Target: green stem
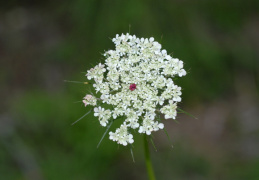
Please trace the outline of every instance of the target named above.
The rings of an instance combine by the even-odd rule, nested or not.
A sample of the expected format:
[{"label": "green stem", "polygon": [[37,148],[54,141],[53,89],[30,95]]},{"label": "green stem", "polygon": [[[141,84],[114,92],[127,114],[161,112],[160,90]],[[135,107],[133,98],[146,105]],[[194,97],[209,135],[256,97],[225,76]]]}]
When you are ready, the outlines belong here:
[{"label": "green stem", "polygon": [[147,136],[145,133],[144,138],[144,145],[145,157],[146,167],[149,178],[149,180],[154,180],[156,179],[154,173],[151,160],[150,157],[149,147],[148,145]]}]

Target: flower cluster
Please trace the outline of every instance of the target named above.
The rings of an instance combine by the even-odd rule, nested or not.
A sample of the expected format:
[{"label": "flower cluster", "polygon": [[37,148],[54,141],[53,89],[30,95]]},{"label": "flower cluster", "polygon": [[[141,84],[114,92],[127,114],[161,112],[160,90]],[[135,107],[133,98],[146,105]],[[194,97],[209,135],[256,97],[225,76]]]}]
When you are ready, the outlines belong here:
[{"label": "flower cluster", "polygon": [[91,95],[87,94],[83,99],[83,102],[86,107],[88,104],[94,106],[96,105],[97,101],[96,97],[95,97]]},{"label": "flower cluster", "polygon": [[[94,79],[93,87],[95,88],[96,92],[100,92],[100,97],[96,98],[87,94],[83,101],[85,105],[89,104],[95,106],[93,115],[98,116],[101,125],[106,126],[114,120],[118,118],[123,118],[123,122],[119,128],[114,132],[109,133],[111,140],[115,141],[119,144],[126,145],[134,142],[131,131],[137,129],[139,133],[143,133],[150,135],[153,131],[157,131],[164,128],[164,124],[159,121],[158,117],[161,115],[158,112],[164,113],[166,119],[175,118],[177,114],[177,103],[181,101],[181,87],[175,85],[173,79],[176,77],[181,77],[186,75],[186,71],[184,70],[182,61],[169,55],[166,50],[162,49],[161,45],[152,37],[148,39],[138,38],[135,35],[123,34],[121,36],[117,35],[112,40],[115,45],[115,50],[110,50],[105,53],[105,64],[100,64],[95,67],[88,70],[86,75],[89,80]],[[103,104],[107,104],[113,108],[104,109]]]}]

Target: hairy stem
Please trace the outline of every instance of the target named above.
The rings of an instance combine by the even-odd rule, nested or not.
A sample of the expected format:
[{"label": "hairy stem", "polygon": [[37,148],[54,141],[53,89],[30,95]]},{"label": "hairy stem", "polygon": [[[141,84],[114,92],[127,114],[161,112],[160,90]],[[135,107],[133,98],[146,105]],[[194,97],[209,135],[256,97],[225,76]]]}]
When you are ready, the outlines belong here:
[{"label": "hairy stem", "polygon": [[151,160],[150,157],[149,147],[148,145],[147,136],[145,133],[144,138],[144,145],[145,157],[146,167],[149,179],[150,180],[154,180],[156,179],[154,173]]}]

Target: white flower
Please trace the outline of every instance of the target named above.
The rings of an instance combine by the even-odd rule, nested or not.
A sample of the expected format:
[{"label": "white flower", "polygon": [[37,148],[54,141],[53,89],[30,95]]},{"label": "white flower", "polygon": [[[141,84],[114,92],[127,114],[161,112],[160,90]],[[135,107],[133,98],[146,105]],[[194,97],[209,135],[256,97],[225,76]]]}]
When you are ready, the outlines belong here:
[{"label": "white flower", "polygon": [[170,118],[175,119],[176,115],[177,115],[177,111],[176,110],[177,106],[176,103],[174,103],[171,99],[169,102],[169,105],[167,105],[160,109],[161,113],[165,114],[165,119],[169,119]]},{"label": "white flower", "polygon": [[83,98],[83,102],[85,106],[89,105],[87,104],[95,106],[97,101],[97,99],[93,96],[88,94]]},{"label": "white flower", "polygon": [[[111,118],[115,120],[118,118],[123,118],[123,124],[113,132],[109,132],[110,139],[120,144],[125,145],[133,143],[133,135],[130,133],[132,129],[137,129],[139,133],[143,133],[150,135],[153,131],[157,131],[164,128],[164,124],[157,121],[157,112],[164,113],[166,120],[170,118],[175,119],[177,114],[177,103],[181,101],[181,87],[174,84],[174,78],[185,76],[186,72],[183,68],[183,62],[180,60],[169,55],[166,50],[162,48],[161,44],[155,41],[153,37],[149,38],[138,38],[134,35],[125,34],[117,35],[112,40],[115,45],[115,49],[104,52],[105,64],[101,63],[87,71],[86,75],[89,80],[94,79],[93,85],[100,98],[96,98],[92,96],[88,95],[83,99],[84,105],[98,106],[94,108],[94,116],[98,116],[101,126],[107,126]],[[104,109],[101,104],[106,104],[110,109]]]},{"label": "white flower", "polygon": [[106,110],[103,108],[99,106],[100,107],[96,108],[98,107],[94,108],[94,116],[99,116],[99,120],[101,125],[104,126],[106,126],[110,117],[111,117],[111,112],[110,110]]},{"label": "white flower", "polygon": [[182,93],[181,92],[181,87],[180,87],[176,85],[174,85],[173,90],[173,101],[180,102],[181,101],[181,97],[180,97]]},{"label": "white flower", "polygon": [[99,65],[95,66],[96,67],[89,69],[91,70],[88,70],[86,75],[89,80],[91,80],[93,78],[96,80],[94,81],[101,83],[103,79],[103,73],[107,70],[104,68],[104,64],[103,66],[100,62]]},{"label": "white flower", "polygon": [[127,123],[123,123],[120,128],[116,129],[115,133],[111,132],[109,132],[110,137],[108,138],[114,141],[117,141],[119,145],[120,144],[121,144],[125,146],[129,143],[132,144],[134,142],[133,137],[133,135],[129,133],[128,132],[128,128],[126,124]]}]

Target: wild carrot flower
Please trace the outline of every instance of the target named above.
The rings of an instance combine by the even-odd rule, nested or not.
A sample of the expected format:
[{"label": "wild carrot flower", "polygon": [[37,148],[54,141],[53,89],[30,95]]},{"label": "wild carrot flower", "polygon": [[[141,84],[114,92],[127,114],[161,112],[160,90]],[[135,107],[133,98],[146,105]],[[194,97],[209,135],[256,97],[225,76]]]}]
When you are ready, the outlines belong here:
[{"label": "wild carrot flower", "polygon": [[97,100],[94,96],[87,94],[83,99],[83,101],[81,102],[83,102],[85,106],[89,105],[87,104],[95,106],[97,101]]},{"label": "wild carrot flower", "polygon": [[[87,71],[86,75],[89,80],[93,79],[93,86],[98,94],[99,91],[101,97],[97,98],[91,95],[86,95],[83,100],[83,104],[95,106],[94,111],[94,116],[97,116],[99,121],[102,126],[106,126],[119,118],[123,118],[123,124],[113,132],[109,132],[109,138],[114,141],[125,146],[134,142],[133,136],[131,130],[135,129],[140,133],[144,133],[149,136],[153,131],[157,131],[164,128],[164,124],[158,120],[159,112],[163,113],[166,119],[175,118],[177,114],[177,103],[181,101],[181,87],[174,84],[174,78],[185,76],[186,72],[183,68],[183,61],[173,57],[166,52],[158,42],[154,41],[154,37],[148,38],[138,38],[134,35],[125,34],[117,35],[112,40],[115,45],[115,50],[106,51],[104,55],[106,59],[104,64],[101,63]],[[103,104],[108,104],[111,109],[104,109]]]}]

